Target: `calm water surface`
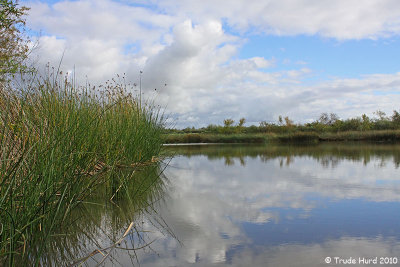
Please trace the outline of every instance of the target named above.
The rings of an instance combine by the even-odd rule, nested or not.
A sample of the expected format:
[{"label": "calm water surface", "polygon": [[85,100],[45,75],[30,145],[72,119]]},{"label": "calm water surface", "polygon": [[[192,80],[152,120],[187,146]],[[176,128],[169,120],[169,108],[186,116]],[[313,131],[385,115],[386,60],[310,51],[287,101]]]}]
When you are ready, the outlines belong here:
[{"label": "calm water surface", "polygon": [[[337,266],[334,261],[352,259],[357,261],[356,266],[362,266],[359,261],[384,257],[389,257],[392,263],[400,262],[400,145],[325,144],[316,146],[287,146],[219,145],[176,146],[166,147],[167,152],[175,154],[164,171],[165,179],[159,196],[143,214],[137,218],[128,210],[122,213],[127,220],[118,219],[121,213],[115,212],[113,206],[96,215],[103,225],[104,234],[96,229],[97,246],[106,246],[106,240],[115,240],[109,236],[112,231],[115,237],[123,233],[130,218],[136,218],[140,234],[130,236],[130,241],[144,244],[154,241],[150,246],[128,253],[117,248],[108,264],[122,265],[163,266]],[[106,222],[119,220],[125,223],[111,225]],[[325,263],[326,257],[331,257],[331,265]],[[90,266],[96,262],[86,261]],[[89,252],[94,246],[87,246]]]}]

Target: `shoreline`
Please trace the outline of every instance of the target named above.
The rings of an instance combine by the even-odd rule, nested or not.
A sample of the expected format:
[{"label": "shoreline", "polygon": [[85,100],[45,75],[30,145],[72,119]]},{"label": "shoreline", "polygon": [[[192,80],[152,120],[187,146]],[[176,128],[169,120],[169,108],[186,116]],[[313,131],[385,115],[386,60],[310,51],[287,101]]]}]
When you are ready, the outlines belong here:
[{"label": "shoreline", "polygon": [[321,133],[311,132],[290,132],[281,134],[267,133],[263,133],[251,134],[247,133],[229,134],[201,133],[182,133],[164,134],[162,137],[164,145],[179,145],[202,144],[232,144],[236,143],[261,144],[273,143],[290,144],[313,144],[329,142],[368,142],[391,143],[400,142],[400,130],[381,130],[379,131],[360,131],[334,132],[325,132]]}]

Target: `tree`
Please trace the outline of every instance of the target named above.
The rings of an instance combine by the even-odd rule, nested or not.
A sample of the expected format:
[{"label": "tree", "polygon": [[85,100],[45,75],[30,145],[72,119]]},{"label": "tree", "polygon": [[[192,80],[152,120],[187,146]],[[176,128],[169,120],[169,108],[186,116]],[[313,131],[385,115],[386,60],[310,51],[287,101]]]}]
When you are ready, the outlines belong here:
[{"label": "tree", "polygon": [[283,125],[283,120],[281,115],[279,115],[278,120],[279,125]]},{"label": "tree", "polygon": [[225,119],[223,122],[225,127],[229,127],[233,125],[234,124],[234,120],[230,119]]},{"label": "tree", "polygon": [[400,113],[398,111],[394,110],[393,113],[392,117],[392,121],[396,126],[400,125]]},{"label": "tree", "polygon": [[284,119],[285,121],[286,126],[289,127],[293,126],[294,124],[294,122],[292,120],[291,121],[287,115]]},{"label": "tree", "polygon": [[239,121],[238,126],[241,127],[245,124],[246,120],[245,118],[241,118]]},{"label": "tree", "polygon": [[329,122],[329,117],[327,113],[322,113],[319,118],[319,122],[322,124],[327,125]]},{"label": "tree", "polygon": [[387,116],[386,118],[386,113],[380,110],[376,110],[378,111],[373,112],[375,116],[376,115],[378,118],[378,120],[388,120]]},{"label": "tree", "polygon": [[362,130],[370,130],[370,129],[372,125],[371,126],[371,121],[369,117],[365,114],[362,114],[361,118],[362,124]]},{"label": "tree", "polygon": [[338,122],[339,118],[337,114],[333,113],[330,113],[328,116],[328,113],[322,113],[318,121],[322,124],[327,125],[333,125],[337,120]]},{"label": "tree", "polygon": [[339,122],[339,116],[335,113],[330,113],[330,122],[329,120],[330,125],[332,125],[336,123],[338,120]]},{"label": "tree", "polygon": [[22,62],[26,59],[28,52],[28,48],[27,41],[24,36],[23,31],[25,24],[25,20],[23,17],[28,9],[29,8],[19,6],[18,0],[0,0],[0,80],[4,80],[6,74],[10,74],[15,73],[25,68]]},{"label": "tree", "polygon": [[392,124],[391,120],[386,114],[386,113],[380,110],[378,110],[374,112],[374,115],[378,117],[373,120],[374,124],[373,125],[374,129],[379,130],[384,130],[391,129],[396,125]]}]

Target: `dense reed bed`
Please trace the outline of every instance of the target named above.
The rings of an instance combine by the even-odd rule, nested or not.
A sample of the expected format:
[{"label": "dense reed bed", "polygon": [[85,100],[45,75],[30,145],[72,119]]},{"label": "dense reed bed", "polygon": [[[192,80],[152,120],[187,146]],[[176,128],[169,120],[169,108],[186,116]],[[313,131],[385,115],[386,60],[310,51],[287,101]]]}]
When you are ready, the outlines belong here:
[{"label": "dense reed bed", "polygon": [[371,130],[369,131],[363,131],[365,132],[357,131],[352,131],[333,133],[326,133],[320,134],[320,139],[323,141],[365,141],[388,142],[398,142],[400,139],[400,130]]},{"label": "dense reed bed", "polygon": [[354,141],[377,142],[400,142],[400,130],[371,130],[369,131],[356,131],[334,132],[324,132],[320,133],[316,132],[296,132],[268,133],[239,133],[235,134],[211,133],[164,133],[162,136],[164,143],[168,144],[179,143],[279,143],[302,144],[311,144],[320,142],[339,141]]},{"label": "dense reed bed", "polygon": [[168,144],[179,143],[265,143],[268,137],[266,135],[260,134],[219,134],[199,133],[175,134],[165,134],[162,136],[164,143]]},{"label": "dense reed bed", "polygon": [[12,86],[4,83],[0,85],[0,230],[0,261],[5,265],[13,265],[16,257],[25,257],[33,264],[38,264],[39,257],[29,260],[29,251],[33,244],[42,244],[35,252],[36,256],[41,254],[47,241],[70,213],[72,209],[81,203],[96,190],[96,186],[113,178],[112,191],[116,194],[124,184],[123,180],[129,178],[131,174],[115,177],[115,172],[121,167],[136,167],[139,163],[150,162],[159,154],[162,142],[160,136],[163,125],[162,115],[153,106],[140,103],[128,92],[126,86],[111,82],[97,88],[89,86],[82,88],[75,87],[66,79],[57,79],[54,75],[44,79],[33,79],[24,86]]}]

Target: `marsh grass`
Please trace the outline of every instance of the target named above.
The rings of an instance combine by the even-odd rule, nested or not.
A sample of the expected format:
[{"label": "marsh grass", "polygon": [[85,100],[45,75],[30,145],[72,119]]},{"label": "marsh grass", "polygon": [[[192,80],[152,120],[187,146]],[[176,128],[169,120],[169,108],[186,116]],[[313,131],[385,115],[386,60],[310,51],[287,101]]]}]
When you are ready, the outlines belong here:
[{"label": "marsh grass", "polygon": [[283,132],[278,134],[274,133],[252,133],[230,134],[198,133],[165,133],[161,136],[165,144],[181,143],[277,143],[300,144],[312,144],[327,141],[354,141],[377,142],[400,142],[400,130],[370,130],[368,131],[356,131],[334,132],[324,132],[320,133],[316,132]]},{"label": "marsh grass", "polygon": [[352,131],[333,133],[326,133],[320,134],[320,139],[323,141],[364,141],[387,142],[398,142],[400,139],[400,130],[373,130],[369,131]]},{"label": "marsh grass", "polygon": [[164,143],[168,144],[179,143],[264,143],[268,141],[269,135],[263,134],[218,134],[196,133],[191,133],[187,134],[165,134],[162,136]]},{"label": "marsh grass", "polygon": [[[32,244],[42,244],[36,253],[40,255],[43,251],[44,245],[54,231],[63,222],[73,209],[96,190],[96,186],[107,181],[114,176],[114,172],[122,166],[130,166],[134,163],[148,162],[160,152],[161,144],[160,135],[164,117],[151,105],[141,104],[129,93],[125,85],[111,82],[100,88],[93,87],[77,88],[66,78],[61,80],[55,74],[44,79],[33,78],[29,81],[25,81],[25,86],[14,87],[7,84],[0,84],[0,143],[1,147],[0,156],[0,259],[3,263],[12,266],[16,257],[30,256],[28,252]],[[113,189],[120,188],[120,184],[124,177],[118,177]]]},{"label": "marsh grass", "polygon": [[[130,258],[135,264],[139,261],[136,252],[142,248],[150,249],[151,244],[154,240],[144,228],[142,222],[149,221],[162,232],[171,231],[154,210],[163,198],[168,181],[163,172],[167,165],[160,163],[137,166],[134,173],[126,168],[119,169],[104,183],[98,186],[95,191],[81,204],[72,210],[65,222],[55,231],[52,237],[46,244],[44,251],[38,256],[38,246],[31,248],[31,258],[40,258],[40,266],[94,266],[100,263],[109,252],[105,266],[113,263],[117,265],[121,257],[126,260]],[[115,191],[111,190],[111,185],[116,179],[121,185],[118,195],[113,197]],[[122,243],[119,239],[125,236]],[[124,177],[123,182],[120,177]]]},{"label": "marsh grass", "polygon": [[309,144],[318,143],[319,139],[319,137],[317,133],[309,132],[297,132],[293,133],[283,134],[276,136],[277,140],[282,143],[293,143],[302,144],[306,143]]}]

